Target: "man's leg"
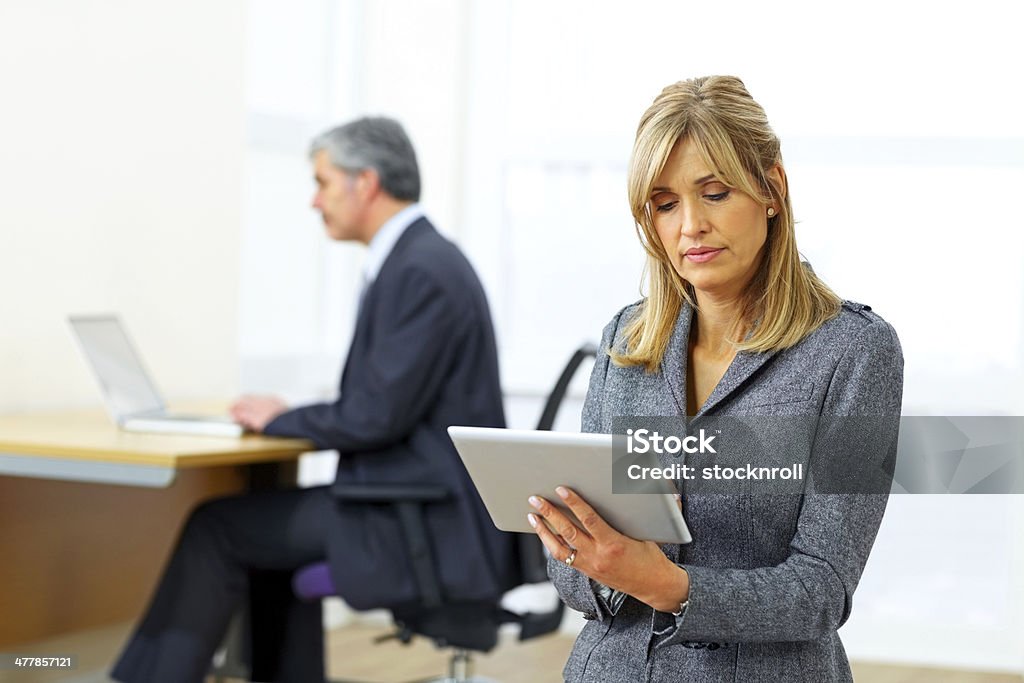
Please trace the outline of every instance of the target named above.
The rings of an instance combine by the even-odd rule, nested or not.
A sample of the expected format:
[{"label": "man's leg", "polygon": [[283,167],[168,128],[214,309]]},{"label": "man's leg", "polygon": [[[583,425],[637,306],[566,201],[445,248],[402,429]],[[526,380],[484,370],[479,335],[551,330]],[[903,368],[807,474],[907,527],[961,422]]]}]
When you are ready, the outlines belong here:
[{"label": "man's leg", "polygon": [[[233,612],[247,596],[250,570],[276,570],[285,572],[326,557],[326,532],[338,509],[325,487],[311,489],[262,492],[212,501],[199,506],[187,522],[146,614],[112,672],[113,678],[127,682],[180,683],[203,680]],[[318,617],[315,630],[308,625],[299,628],[305,643],[294,642],[290,634],[279,645],[290,659],[305,666],[311,664],[302,650],[319,653],[319,675],[322,680],[322,638]],[[286,618],[301,623],[311,622],[320,607],[297,605],[288,609]],[[283,605],[285,583],[280,578],[267,599]],[[261,649],[271,645],[259,642]],[[255,596],[261,603],[264,596]]]},{"label": "man's leg", "polygon": [[304,602],[296,598],[292,589],[293,571],[255,570],[250,573],[249,631],[250,675],[252,681],[281,681],[290,682],[323,681],[325,660],[322,608],[320,601]]}]

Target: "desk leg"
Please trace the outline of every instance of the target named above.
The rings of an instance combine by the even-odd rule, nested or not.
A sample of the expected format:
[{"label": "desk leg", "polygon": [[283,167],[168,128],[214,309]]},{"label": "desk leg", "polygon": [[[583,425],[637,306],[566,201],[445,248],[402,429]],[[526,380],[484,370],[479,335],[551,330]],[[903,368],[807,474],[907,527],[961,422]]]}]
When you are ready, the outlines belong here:
[{"label": "desk leg", "polygon": [[[250,572],[250,600],[243,605],[234,616],[220,648],[215,656],[210,672],[218,682],[231,678],[250,680],[253,660],[251,615],[248,608],[253,596],[260,594],[283,595],[282,591],[290,592],[290,572]],[[247,489],[252,492],[287,488],[297,486],[298,463],[294,462],[277,462],[253,464],[246,468]]]},{"label": "desk leg", "polygon": [[249,491],[261,491],[297,487],[298,464],[296,460],[291,462],[272,462],[251,464],[245,468]]}]

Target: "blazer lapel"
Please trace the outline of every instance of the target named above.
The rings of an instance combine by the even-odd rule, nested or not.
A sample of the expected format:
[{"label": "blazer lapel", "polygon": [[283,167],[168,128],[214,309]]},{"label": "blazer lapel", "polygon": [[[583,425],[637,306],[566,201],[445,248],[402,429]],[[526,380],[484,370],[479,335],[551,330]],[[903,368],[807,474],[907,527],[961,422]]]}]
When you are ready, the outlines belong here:
[{"label": "blazer lapel", "polygon": [[400,267],[409,244],[417,233],[433,228],[425,217],[420,217],[408,226],[392,247],[391,251],[385,259],[373,281],[369,283],[361,294],[358,311],[355,330],[356,336],[366,325],[366,319],[369,310],[373,309],[375,298],[375,287],[385,273],[396,267]]},{"label": "blazer lapel", "polygon": [[755,353],[741,351],[736,355],[725,373],[708,398],[697,412],[694,417],[699,417],[705,415],[737,390],[760,368],[771,358],[775,355],[775,351]]},{"label": "blazer lapel", "polygon": [[[662,375],[680,416],[687,417],[686,383],[687,377],[689,337],[694,309],[685,301],[680,311],[662,362]],[[694,417],[699,417],[705,415],[740,387],[777,352],[761,353],[738,352],[723,376]]]},{"label": "blazer lapel", "polygon": [[371,342],[366,336],[370,334],[369,319],[370,312],[376,304],[376,285],[384,274],[394,268],[401,268],[405,250],[418,232],[434,229],[426,217],[420,217],[408,226],[396,242],[382,265],[375,279],[366,286],[359,297],[356,321],[352,339],[340,382],[343,387],[353,361],[364,349],[369,347]]},{"label": "blazer lapel", "polygon": [[685,418],[687,414],[687,403],[686,396],[688,343],[693,310],[689,304],[684,301],[678,316],[661,364],[663,378],[676,406],[679,415]]}]

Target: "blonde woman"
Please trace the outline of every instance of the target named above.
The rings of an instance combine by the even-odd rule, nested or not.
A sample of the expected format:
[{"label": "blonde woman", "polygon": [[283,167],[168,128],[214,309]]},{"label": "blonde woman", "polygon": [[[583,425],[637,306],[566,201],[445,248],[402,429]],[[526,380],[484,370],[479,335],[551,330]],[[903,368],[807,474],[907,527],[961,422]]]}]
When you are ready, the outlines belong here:
[{"label": "blonde woman", "polygon": [[[801,416],[822,425],[823,418],[874,417],[873,428],[842,436],[857,458],[892,472],[902,394],[903,358],[894,329],[868,307],[839,299],[800,259],[795,242],[793,213],[779,143],[759,105],[736,77],[715,76],[674,83],[661,93],[640,120],[629,171],[628,193],[640,240],[648,256],[648,297],[619,311],[605,329],[584,408],[583,431],[610,433],[614,416],[688,416],[692,424],[708,416],[776,415]],[[852,598],[884,512],[886,495],[805,493],[791,496],[684,495],[683,512],[695,540],[686,546],[658,545],[625,537],[601,519],[577,493],[561,487],[557,492],[585,527],[580,530],[546,500],[533,496],[530,520],[550,554],[549,572],[565,603],[588,618],[563,672],[568,681],[851,681],[850,668],[837,630],[851,614]],[[820,432],[804,453],[790,454],[803,462],[830,458],[833,452]]]}]

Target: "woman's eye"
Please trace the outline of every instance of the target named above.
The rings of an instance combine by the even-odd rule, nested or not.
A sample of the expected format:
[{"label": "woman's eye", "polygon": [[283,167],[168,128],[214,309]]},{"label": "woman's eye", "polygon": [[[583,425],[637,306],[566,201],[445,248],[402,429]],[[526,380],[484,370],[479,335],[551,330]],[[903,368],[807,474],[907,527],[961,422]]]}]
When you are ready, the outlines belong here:
[{"label": "woman's eye", "polygon": [[727,190],[722,192],[713,194],[705,194],[703,198],[716,202],[721,201],[725,199],[729,196],[730,192]]},{"label": "woman's eye", "polygon": [[675,207],[677,203],[676,201],[671,201],[659,204],[656,204],[656,211],[663,213],[671,211]]}]

